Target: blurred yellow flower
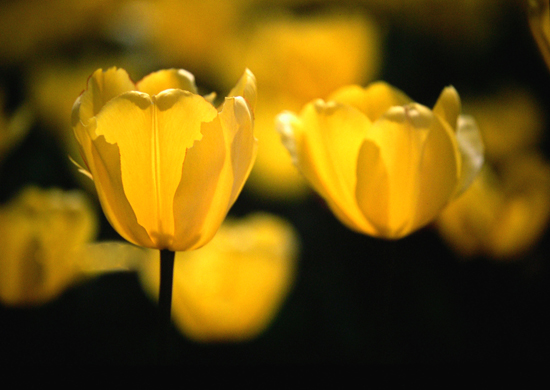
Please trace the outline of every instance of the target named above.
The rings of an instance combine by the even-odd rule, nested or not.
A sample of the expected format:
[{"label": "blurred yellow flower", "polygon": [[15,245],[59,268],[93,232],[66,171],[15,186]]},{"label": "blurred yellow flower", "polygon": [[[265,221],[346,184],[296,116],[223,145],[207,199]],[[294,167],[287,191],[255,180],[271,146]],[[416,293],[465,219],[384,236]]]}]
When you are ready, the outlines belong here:
[{"label": "blurred yellow flower", "polygon": [[373,79],[380,69],[381,57],[380,32],[375,22],[366,16],[342,11],[328,14],[297,16],[281,12],[275,12],[255,18],[253,23],[243,27],[240,34],[235,34],[233,43],[224,47],[227,52],[224,69],[227,73],[226,79],[233,80],[244,66],[252,68],[263,91],[258,100],[256,115],[255,130],[259,140],[258,156],[246,188],[248,188],[268,199],[277,200],[299,199],[310,192],[307,183],[292,165],[290,158],[280,142],[274,124],[275,116],[283,110],[298,110],[309,101],[318,97],[324,97],[339,87],[350,84],[361,84]]},{"label": "blurred yellow flower", "polygon": [[285,94],[292,96],[303,104],[317,97],[325,97],[336,89],[345,85],[365,82],[376,76],[380,70],[381,60],[381,33],[377,24],[365,14],[353,14],[343,11],[316,15],[297,16],[286,13],[274,13],[258,18],[254,24],[242,30],[242,35],[235,36],[233,44],[227,48],[227,78],[234,79],[244,66],[253,69],[264,95]]},{"label": "blurred yellow flower", "polygon": [[57,189],[43,190],[30,186],[16,198],[0,209],[0,298],[5,304],[14,305],[40,304],[54,298],[80,277],[80,269],[76,260],[84,244],[94,239],[97,231],[97,223],[95,213],[86,198],[79,192],[63,192]]},{"label": "blurred yellow flower", "polygon": [[72,114],[72,124],[87,169],[81,168],[82,172],[93,178],[103,210],[112,225],[122,237],[133,243],[144,247],[177,251],[195,249],[205,244],[213,237],[241,190],[251,170],[256,154],[256,140],[253,133],[253,111],[256,99],[256,85],[254,76],[247,70],[218,110],[211,104],[213,96],[203,97],[197,94],[193,75],[183,70],[163,70],[150,74],[134,85],[125,70],[112,68],[106,71],[98,70],[89,78],[86,91],[75,101]]},{"label": "blurred yellow flower", "polygon": [[[175,324],[189,337],[198,341],[239,341],[255,337],[267,327],[279,309],[293,282],[298,254],[298,239],[292,226],[280,218],[264,213],[251,215],[240,221],[229,219],[225,222],[211,242],[199,250],[182,253],[177,252],[174,271],[172,314]],[[152,297],[158,296],[159,273],[159,257],[152,254],[150,261],[140,262],[142,283]]]},{"label": "blurred yellow flower", "polygon": [[546,124],[546,119],[544,111],[539,101],[526,89],[508,84],[492,95],[482,96],[464,99],[464,110],[474,117],[482,134],[485,150],[486,160],[494,163],[507,158],[521,150],[532,147],[540,143]]},{"label": "blurred yellow flower", "polygon": [[381,81],[364,88],[357,86],[345,87],[335,92],[328,101],[316,100],[306,105],[299,115],[289,112],[278,115],[278,130],[296,165],[313,187],[326,201],[339,220],[353,230],[374,236],[395,239],[409,234],[431,222],[449,201],[461,193],[471,182],[483,164],[483,146],[474,118],[459,115],[461,111],[459,95],[452,86],[443,90],[433,110],[414,102],[402,92]]},{"label": "blurred yellow flower", "polygon": [[442,212],[437,220],[438,230],[442,236],[460,255],[468,257],[477,256],[485,256],[497,259],[513,259],[526,253],[543,235],[550,219],[550,165],[538,153],[529,152],[517,154],[506,161],[497,173],[486,165],[468,190],[458,199],[453,202]]},{"label": "blurred yellow flower", "polygon": [[149,52],[154,54],[161,62],[181,64],[185,63],[187,68],[196,71],[217,71],[213,65],[224,61],[220,54],[224,52],[224,47],[228,45],[228,39],[239,29],[239,21],[245,15],[244,8],[250,0],[157,0],[153,1],[124,1],[117,13],[111,13],[111,20],[106,20],[113,38],[127,44],[134,44],[138,48],[144,48]]}]

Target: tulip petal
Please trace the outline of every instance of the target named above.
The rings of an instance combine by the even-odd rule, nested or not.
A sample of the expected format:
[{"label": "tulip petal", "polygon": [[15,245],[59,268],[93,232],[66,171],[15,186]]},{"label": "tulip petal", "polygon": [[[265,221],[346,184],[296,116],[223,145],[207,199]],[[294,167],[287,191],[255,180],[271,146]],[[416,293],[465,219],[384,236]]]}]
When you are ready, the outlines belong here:
[{"label": "tulip petal", "polygon": [[402,106],[413,102],[411,99],[401,91],[384,82],[375,82],[365,88],[355,85],[343,87],[332,94],[328,100],[333,100],[343,104],[353,106],[365,114],[373,122],[378,119],[392,106]]},{"label": "tulip petal", "polygon": [[351,106],[345,106],[332,102],[326,103],[320,100],[306,106],[298,118],[289,113],[278,117],[280,133],[292,132],[295,140],[297,163],[300,170],[320,195],[326,200],[333,211],[346,220],[348,225],[354,229],[365,228],[371,229],[370,225],[366,228],[366,222],[356,203],[355,196],[357,161],[359,150],[371,123],[366,116]]},{"label": "tulip petal", "polygon": [[230,200],[230,206],[235,202],[245,183],[252,169],[256,156],[258,145],[258,140],[254,137],[253,124],[253,118],[247,102],[243,97],[238,96],[234,98],[227,98],[220,116],[221,124],[226,134],[227,150],[230,150],[231,162],[233,173],[233,183]]},{"label": "tulip petal", "polygon": [[[388,183],[387,191],[382,187],[382,195],[387,198],[389,213],[374,212],[368,209],[373,206],[362,202],[361,207],[364,213],[369,216],[369,221],[379,227],[384,226],[391,238],[399,237],[409,232],[408,228],[416,211],[419,192],[418,183],[421,178],[421,172],[420,167],[422,159],[424,144],[434,121],[434,116],[429,109],[418,104],[412,104],[402,107],[392,107],[385,115],[375,122],[366,137],[379,147],[381,163],[387,171]],[[369,151],[368,155],[361,156],[361,161],[373,163],[372,149],[362,149],[363,154]],[[374,172],[378,178],[384,178],[384,171],[375,160]],[[368,180],[361,184],[366,186],[360,191],[364,195],[369,191],[374,191],[371,187],[374,183]],[[371,167],[367,166],[362,168],[368,171]],[[382,217],[388,218],[379,220]]]},{"label": "tulip petal", "polygon": [[212,122],[202,123],[202,139],[196,142],[194,146],[188,150],[180,177],[180,182],[174,197],[174,215],[179,223],[175,226],[174,241],[177,245],[171,250],[188,250],[195,249],[201,246],[202,240],[206,242],[214,235],[207,237],[203,236],[204,225],[210,213],[223,214],[227,212],[227,201],[220,203],[214,201],[217,192],[226,190],[228,199],[232,182],[229,174],[230,167],[225,163],[227,158],[223,131],[218,116]]},{"label": "tulip petal", "polygon": [[460,195],[468,188],[480,171],[484,163],[484,145],[482,139],[481,134],[473,117],[465,115],[458,116],[456,136],[461,157],[462,162],[461,166],[460,181],[456,192],[455,197]]},{"label": "tulip petal", "polygon": [[228,97],[242,96],[246,100],[253,113],[256,105],[257,98],[256,81],[255,77],[249,69],[246,69],[243,75],[239,80],[235,86],[228,95]]},{"label": "tulip petal", "polygon": [[184,69],[168,69],[166,70],[159,70],[148,75],[141,80],[136,85],[138,90],[152,96],[156,95],[165,90],[172,89],[179,89],[190,92],[197,95],[197,91],[194,75]]},{"label": "tulip petal", "polygon": [[124,192],[136,215],[138,223],[146,229],[158,248],[168,247],[174,231],[173,200],[179,181],[181,168],[188,148],[192,147],[194,141],[200,139],[201,123],[212,119],[217,113],[216,109],[201,97],[182,90],[167,90],[152,99],[147,94],[136,92],[129,92],[114,99],[105,106],[97,117],[96,135],[104,135],[108,143],[117,144],[120,151],[120,160]]},{"label": "tulip petal", "polygon": [[[85,147],[85,145],[90,143],[88,131],[85,125],[81,122],[80,117],[81,96],[79,96],[73,105],[72,112],[71,122],[72,122],[73,133],[77,141],[80,154],[85,164],[89,169],[88,154],[84,152],[84,149],[90,149]],[[88,123],[91,121],[87,120],[86,122]]]},{"label": "tulip petal", "polygon": [[115,230],[125,239],[135,244],[150,247],[154,247],[154,245],[145,229],[138,222],[135,214],[124,192],[121,169],[120,152],[118,147],[107,142],[103,136],[96,138],[93,142],[89,142],[89,148],[86,153],[90,162],[90,168],[94,181],[100,202],[107,218]]},{"label": "tulip petal", "polygon": [[441,93],[433,109],[434,114],[438,115],[445,121],[449,124],[452,129],[457,129],[457,123],[461,110],[461,104],[459,96],[455,88],[451,86],[445,88]]},{"label": "tulip petal", "polygon": [[124,69],[111,68],[105,71],[101,69],[96,70],[88,79],[86,91],[81,95],[79,104],[74,106],[78,109],[78,116],[73,111],[73,123],[75,117],[78,118],[85,124],[94,116],[98,114],[104,105],[112,99],[120,95],[125,92],[135,90],[135,86],[128,74]]},{"label": "tulip petal", "polygon": [[390,237],[393,233],[388,229],[390,216],[389,189],[390,191],[388,172],[381,156],[380,148],[375,143],[370,140],[366,140],[362,145],[360,149],[357,161],[357,180],[356,193],[357,203],[363,214],[368,221],[374,228],[376,235],[384,237]]},{"label": "tulip petal", "polygon": [[460,160],[456,154],[458,148],[456,140],[453,133],[445,123],[439,120],[438,116],[434,116],[434,119],[430,126],[428,134],[423,146],[423,150],[420,163],[418,189],[418,195],[416,203],[416,213],[409,229],[413,231],[431,222],[448,203],[456,190],[458,183],[458,167]]},{"label": "tulip petal", "polygon": [[[175,212],[184,222],[176,227],[176,242],[191,245],[191,249],[201,247],[212,238],[239,194],[252,168],[257,148],[257,143],[253,136],[252,118],[248,107],[243,98],[226,98],[222,111],[215,120],[203,125],[203,138],[189,151],[184,165],[181,182],[176,193],[175,202]],[[195,218],[186,218],[182,215],[191,215],[195,213]],[[201,196],[197,198],[196,193],[200,187]],[[194,236],[189,233],[194,231]]]}]

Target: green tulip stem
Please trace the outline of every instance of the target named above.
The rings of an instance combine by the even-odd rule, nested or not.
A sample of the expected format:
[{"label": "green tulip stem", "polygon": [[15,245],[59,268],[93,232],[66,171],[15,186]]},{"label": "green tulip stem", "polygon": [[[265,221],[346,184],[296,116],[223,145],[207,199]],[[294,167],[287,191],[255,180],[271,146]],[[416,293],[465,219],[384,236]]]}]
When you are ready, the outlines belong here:
[{"label": "green tulip stem", "polygon": [[169,338],[171,321],[172,292],[173,288],[173,276],[175,252],[168,250],[160,250],[160,276],[159,299],[159,312],[160,316],[159,323],[159,338],[158,361],[166,363],[170,361],[169,354],[170,342]]}]

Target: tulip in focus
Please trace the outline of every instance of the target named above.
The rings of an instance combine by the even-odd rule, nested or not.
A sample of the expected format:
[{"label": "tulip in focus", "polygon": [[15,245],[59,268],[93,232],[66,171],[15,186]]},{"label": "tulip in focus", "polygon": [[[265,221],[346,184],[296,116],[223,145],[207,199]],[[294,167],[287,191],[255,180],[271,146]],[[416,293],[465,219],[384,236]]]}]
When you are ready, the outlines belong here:
[{"label": "tulip in focus", "polygon": [[88,201],[78,192],[64,192],[56,189],[46,190],[30,187],[25,190],[15,199],[0,209],[0,298],[3,303],[11,305],[29,305],[43,303],[57,296],[82,276],[78,262],[85,244],[94,239],[97,231],[97,223],[94,211]]},{"label": "tulip in focus", "polygon": [[316,100],[306,105],[299,114],[284,112],[278,116],[277,125],[283,141],[298,168],[318,193],[324,198],[335,215],[346,225],[353,230],[377,237],[395,239],[403,237],[430,223],[447,204],[465,190],[477,174],[483,163],[483,145],[474,118],[460,115],[461,105],[458,94],[452,86],[443,90],[433,110],[414,102],[402,92],[381,81],[364,88],[357,86],[345,87],[335,92],[328,101]]},{"label": "tulip in focus", "polygon": [[255,77],[247,70],[221,106],[217,109],[211,102],[213,95],[205,97],[198,95],[193,75],[183,70],[172,69],[154,72],[135,84],[123,69],[112,68],[105,71],[98,69],[88,80],[87,88],[75,102],[72,113],[72,126],[86,166],[80,170],[93,179],[104,212],[112,225],[122,237],[133,243],[144,247],[177,251],[196,249],[207,243],[214,235],[242,189],[254,162],[257,142],[253,133],[253,113],[256,97]]},{"label": "tulip in focus", "polygon": [[[175,323],[185,335],[197,341],[239,341],[254,338],[267,327],[277,312],[292,285],[298,252],[298,243],[295,231],[286,221],[268,214],[254,214],[240,221],[227,220],[210,243],[195,251],[177,253],[174,271],[173,303],[172,314]],[[139,262],[141,280],[146,290],[152,296],[157,296],[159,283],[158,260],[152,252],[149,261]]]}]

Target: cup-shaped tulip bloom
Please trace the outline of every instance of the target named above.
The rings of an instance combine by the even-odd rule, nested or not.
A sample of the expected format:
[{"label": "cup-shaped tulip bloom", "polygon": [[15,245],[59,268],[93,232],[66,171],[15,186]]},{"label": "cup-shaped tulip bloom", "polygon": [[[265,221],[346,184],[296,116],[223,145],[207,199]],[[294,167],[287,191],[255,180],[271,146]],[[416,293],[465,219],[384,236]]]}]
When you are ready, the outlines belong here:
[{"label": "cup-shaped tulip bloom", "polygon": [[257,143],[253,133],[253,109],[256,98],[255,77],[247,70],[221,106],[217,109],[211,102],[213,95],[205,97],[198,95],[193,75],[183,70],[172,69],[154,72],[135,84],[123,69],[110,68],[106,71],[98,70],[89,78],[87,88],[74,104],[72,115],[73,128],[86,167],[81,170],[93,179],[104,212],[112,225],[122,237],[133,243],[144,247],[174,251],[191,250],[202,246],[213,237],[243,187],[255,159]]},{"label": "cup-shaped tulip bloom", "polygon": [[373,236],[396,239],[409,234],[431,222],[445,205],[465,189],[475,177],[483,162],[482,143],[473,118],[461,116],[460,100],[455,88],[444,88],[433,110],[414,102],[402,92],[381,81],[364,88],[356,86],[345,87],[335,92],[327,101],[317,100],[306,105],[299,115],[289,112],[281,113],[277,119],[277,127],[296,165],[312,186],[326,201],[336,216],[351,229]]},{"label": "cup-shaped tulip bloom", "polygon": [[[239,221],[227,219],[211,242],[198,250],[176,254],[174,274],[172,315],[175,323],[184,334],[197,341],[239,341],[255,337],[267,327],[278,311],[293,283],[299,247],[296,232],[288,222],[272,215],[263,213],[251,215]],[[141,261],[138,265],[141,280],[146,291],[153,297],[158,296],[159,274],[158,257],[152,252],[149,261]]]},{"label": "cup-shaped tulip bloom", "polygon": [[12,305],[27,305],[43,303],[56,297],[69,286],[83,277],[79,261],[86,244],[95,238],[97,231],[97,220],[96,215],[89,201],[79,191],[64,192],[57,189],[45,190],[29,187],[13,200],[0,209],[0,298],[4,303]]}]

